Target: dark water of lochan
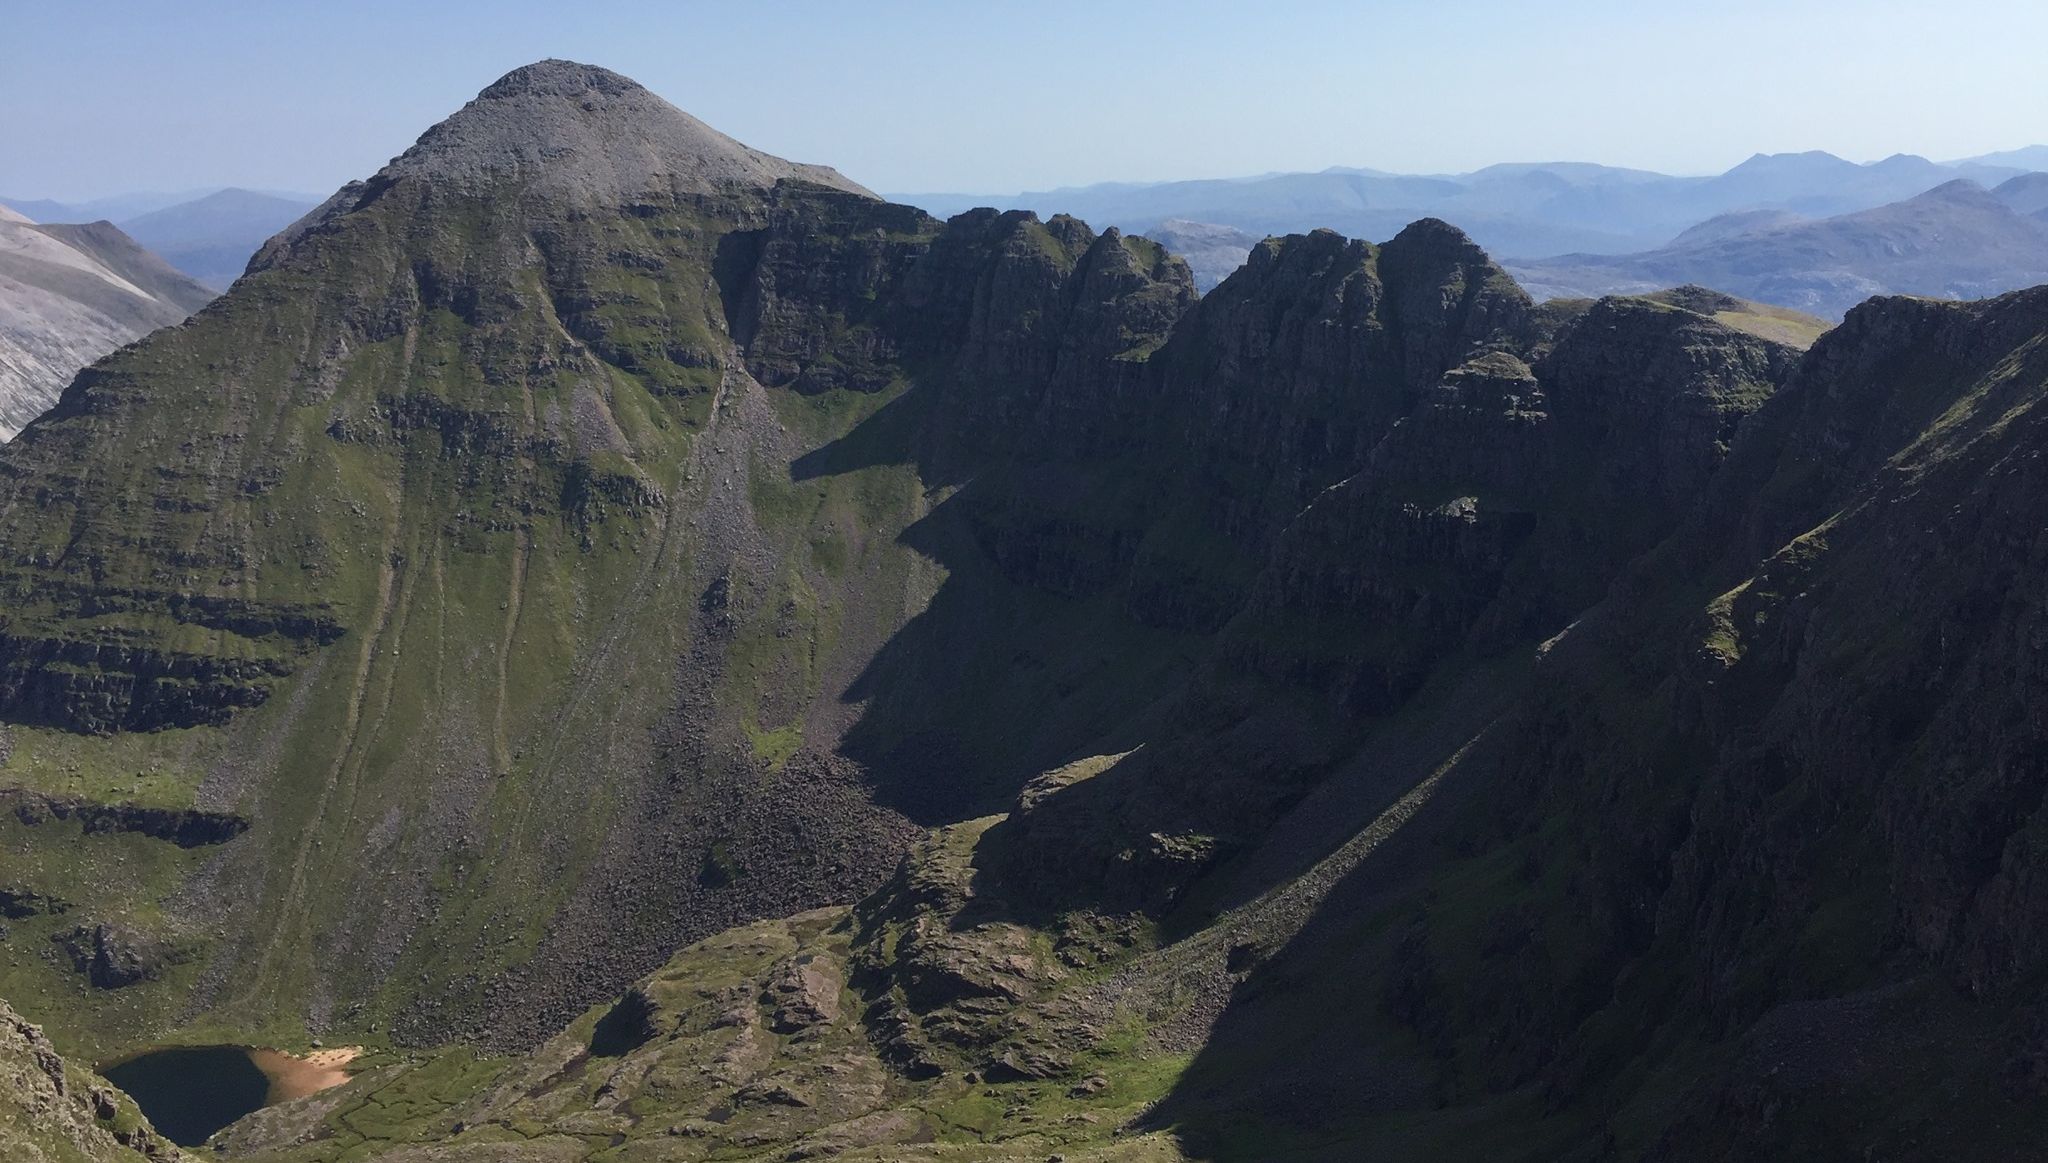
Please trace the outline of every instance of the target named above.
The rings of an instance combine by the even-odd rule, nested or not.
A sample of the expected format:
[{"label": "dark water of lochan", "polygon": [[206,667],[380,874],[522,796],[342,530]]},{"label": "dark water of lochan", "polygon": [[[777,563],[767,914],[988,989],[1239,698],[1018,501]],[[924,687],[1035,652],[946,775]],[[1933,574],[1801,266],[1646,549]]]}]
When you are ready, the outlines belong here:
[{"label": "dark water of lochan", "polygon": [[197,1147],[218,1130],[266,1104],[271,1080],[256,1064],[249,1048],[237,1046],[169,1047],[148,1051],[103,1068],[102,1075],[133,1097],[159,1131],[180,1146]]}]

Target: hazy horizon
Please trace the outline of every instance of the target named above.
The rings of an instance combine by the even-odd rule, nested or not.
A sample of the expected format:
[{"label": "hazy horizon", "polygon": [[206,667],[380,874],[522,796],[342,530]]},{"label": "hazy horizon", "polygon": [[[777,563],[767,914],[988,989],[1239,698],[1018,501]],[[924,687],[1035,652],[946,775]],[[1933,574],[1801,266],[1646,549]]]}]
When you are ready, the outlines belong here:
[{"label": "hazy horizon", "polygon": [[1220,4],[1036,5],[1029,21],[1010,11],[900,2],[851,11],[789,2],[725,8],[633,0],[575,16],[536,2],[438,5],[431,11],[375,0],[340,16],[332,9],[225,3],[200,13],[133,2],[88,3],[19,12],[0,56],[0,100],[18,115],[0,123],[0,194],[78,202],[139,191],[238,187],[320,194],[375,170],[505,71],[541,57],[567,57],[616,69],[747,144],[796,160],[830,164],[877,191],[993,193],[1355,167],[1406,173],[1459,173],[1502,162],[1582,161],[1678,174],[1719,173],[1753,154],[1824,150],[1862,163],[1905,152],[1943,161],[2048,142],[2048,80],[2027,59],[2048,34],[2048,11],[2009,0],[1959,0],[1932,27],[1922,6],[1891,0],[1856,5],[1852,26],[1834,3],[1731,0],[1708,11],[1647,11],[1609,0],[1535,10],[1498,0],[1442,5],[1275,4],[1250,22]]}]

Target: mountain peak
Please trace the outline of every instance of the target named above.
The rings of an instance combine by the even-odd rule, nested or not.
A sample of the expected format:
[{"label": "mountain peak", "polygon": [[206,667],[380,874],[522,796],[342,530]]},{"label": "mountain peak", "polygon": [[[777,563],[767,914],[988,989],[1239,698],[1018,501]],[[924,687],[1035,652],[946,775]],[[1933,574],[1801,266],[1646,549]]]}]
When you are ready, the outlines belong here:
[{"label": "mountain peak", "polygon": [[391,182],[413,176],[478,190],[510,183],[592,204],[621,205],[649,195],[703,194],[742,188],[766,189],[784,178],[809,181],[863,194],[870,193],[828,167],[796,164],[751,148],[711,128],[630,79],[597,66],[552,59],[517,68],[484,89],[462,109],[429,130],[378,176]]},{"label": "mountain peak", "polygon": [[1997,186],[1992,195],[2016,212],[2025,215],[2040,215],[2048,211],[2048,173],[2037,172],[2014,177]]},{"label": "mountain peak", "polygon": [[1981,185],[1969,178],[1956,178],[1928,190],[1914,197],[1909,201],[1928,203],[1938,202],[1977,205],[2003,205]]},{"label": "mountain peak", "polygon": [[1384,245],[1383,250],[1437,255],[1449,261],[1489,267],[1494,265],[1490,256],[1462,229],[1438,218],[1426,217],[1412,222]]},{"label": "mountain peak", "polygon": [[1790,171],[1812,172],[1858,168],[1855,164],[1825,151],[1812,150],[1800,152],[1774,153],[1756,153],[1727,173],[1785,172]]},{"label": "mountain peak", "polygon": [[500,100],[529,95],[576,97],[589,95],[618,96],[649,92],[643,86],[629,78],[605,68],[557,58],[549,58],[514,69],[479,93],[478,100]]}]

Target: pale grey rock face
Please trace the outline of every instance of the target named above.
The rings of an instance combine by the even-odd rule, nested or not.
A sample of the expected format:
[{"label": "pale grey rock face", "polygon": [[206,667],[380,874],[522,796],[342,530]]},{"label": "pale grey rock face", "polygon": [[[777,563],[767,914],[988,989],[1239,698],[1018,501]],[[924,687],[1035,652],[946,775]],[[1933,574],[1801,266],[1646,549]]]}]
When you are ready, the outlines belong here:
[{"label": "pale grey rock face", "polygon": [[1169,219],[1145,234],[1187,261],[1195,277],[1198,289],[1205,292],[1215,287],[1244,264],[1252,247],[1261,242],[1260,238],[1232,227],[1179,219]]},{"label": "pale grey rock face", "polygon": [[82,367],[158,328],[180,322],[212,298],[212,291],[174,270],[106,222],[83,225],[37,225],[15,212],[0,216],[0,442],[9,439],[55,403],[63,389]]},{"label": "pale grey rock face", "polygon": [[511,71],[424,135],[371,178],[350,182],[260,248],[251,263],[254,270],[278,263],[305,235],[353,209],[392,184],[409,179],[431,181],[439,189],[501,194],[513,189],[524,197],[609,210],[648,201],[670,201],[682,196],[768,190],[783,179],[810,182],[874,198],[875,194],[829,167],[792,162],[758,151],[711,128],[632,80],[604,68],[561,60],[545,60]]}]

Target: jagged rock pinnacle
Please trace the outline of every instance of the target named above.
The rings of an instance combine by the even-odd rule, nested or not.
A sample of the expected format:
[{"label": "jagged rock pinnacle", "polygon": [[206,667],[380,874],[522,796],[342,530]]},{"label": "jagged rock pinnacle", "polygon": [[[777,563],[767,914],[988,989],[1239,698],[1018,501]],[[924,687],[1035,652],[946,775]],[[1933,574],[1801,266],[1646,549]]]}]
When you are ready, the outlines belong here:
[{"label": "jagged rock pinnacle", "polygon": [[546,60],[514,70],[484,89],[473,101],[431,129],[378,176],[389,179],[420,177],[468,186],[483,186],[512,181],[597,204],[618,205],[648,194],[706,193],[735,188],[766,188],[785,178],[805,180],[865,194],[870,193],[830,168],[793,163],[753,149],[713,129],[628,78],[600,67],[561,60]]},{"label": "jagged rock pinnacle", "polygon": [[1494,265],[1491,257],[1460,228],[1438,218],[1426,217],[1412,222],[1387,243],[1385,247],[1398,251],[1407,250],[1419,253],[1434,253],[1458,261],[1489,266]]}]

